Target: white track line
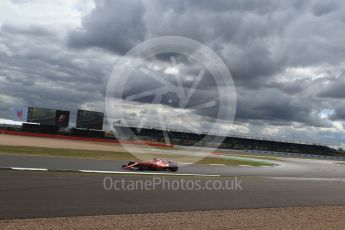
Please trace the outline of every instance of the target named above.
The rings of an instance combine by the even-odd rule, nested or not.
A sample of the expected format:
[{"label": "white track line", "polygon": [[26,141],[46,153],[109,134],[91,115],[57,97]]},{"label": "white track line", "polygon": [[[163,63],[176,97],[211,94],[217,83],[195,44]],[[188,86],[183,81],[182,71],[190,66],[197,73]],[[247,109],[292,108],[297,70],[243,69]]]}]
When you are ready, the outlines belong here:
[{"label": "white track line", "polygon": [[[161,175],[180,176],[192,176],[211,177],[219,177],[222,175],[202,174],[179,174],[173,173],[153,172],[148,172],[122,171],[109,171],[89,170],[82,170],[62,169],[60,170],[56,169],[52,169],[51,171],[59,171],[64,172],[69,171],[73,172],[92,173],[112,174],[119,174],[138,175]],[[37,171],[49,171],[51,170],[44,168],[31,168],[13,167],[9,167],[10,169],[15,170]]]},{"label": "white track line", "polygon": [[322,181],[339,182],[345,182],[345,178],[306,178],[300,177],[302,178],[298,177],[266,177],[266,178],[278,180],[287,180],[304,181]]},{"label": "white track line", "polygon": [[115,174],[124,174],[141,175],[165,175],[182,176],[198,176],[215,177],[219,177],[222,175],[218,175],[198,174],[183,174],[169,173],[151,172],[141,172],[127,171],[129,172],[121,171],[106,171],[88,170],[79,170],[77,171],[88,173],[98,173]]},{"label": "white track line", "polygon": [[27,168],[15,167],[11,167],[12,170],[21,170],[36,171],[48,171],[48,169],[40,168]]}]

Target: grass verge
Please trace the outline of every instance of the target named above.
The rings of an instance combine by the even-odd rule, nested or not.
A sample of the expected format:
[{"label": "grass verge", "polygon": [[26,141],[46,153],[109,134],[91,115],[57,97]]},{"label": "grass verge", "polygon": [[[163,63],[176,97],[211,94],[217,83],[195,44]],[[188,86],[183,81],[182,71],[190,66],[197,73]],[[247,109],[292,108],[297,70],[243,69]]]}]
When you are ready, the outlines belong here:
[{"label": "grass verge", "polygon": [[273,164],[271,163],[266,162],[262,161],[257,161],[247,160],[249,161],[244,160],[230,159],[220,158],[210,157],[206,157],[199,161],[198,164],[220,164],[236,166],[240,165],[255,166],[273,166]]},{"label": "grass verge", "polygon": [[[114,160],[136,160],[138,159],[128,152],[112,152],[106,151],[84,150],[73,149],[55,148],[36,147],[18,146],[12,146],[0,145],[0,154],[6,154],[34,156],[64,157],[80,158],[91,159]],[[235,166],[238,165],[261,166],[272,166],[272,164],[260,161],[229,159],[218,158],[212,157],[206,157],[199,161],[198,164],[218,164],[231,165]],[[167,159],[172,158],[174,159],[183,158],[183,156],[167,154],[152,154],[153,156],[167,158]]]},{"label": "grass verge", "polygon": [[284,160],[280,157],[270,156],[254,155],[237,154],[224,154],[228,156],[240,157],[249,158],[263,160],[269,160],[282,161]]},{"label": "grass verge", "polygon": [[0,154],[10,154],[21,155],[42,156],[63,157],[86,158],[96,159],[119,160],[134,160],[137,159],[129,153],[125,152],[114,152],[106,151],[86,150],[70,149],[58,148],[35,147],[21,146],[12,146],[0,145]]}]

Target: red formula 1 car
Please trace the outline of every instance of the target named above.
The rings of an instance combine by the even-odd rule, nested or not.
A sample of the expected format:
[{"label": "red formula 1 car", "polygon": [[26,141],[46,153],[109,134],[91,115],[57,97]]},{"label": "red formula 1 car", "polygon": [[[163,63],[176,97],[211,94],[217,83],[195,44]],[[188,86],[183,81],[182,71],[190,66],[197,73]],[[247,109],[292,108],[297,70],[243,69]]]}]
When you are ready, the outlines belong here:
[{"label": "red formula 1 car", "polygon": [[178,165],[174,162],[167,160],[155,158],[151,161],[150,161],[142,162],[144,161],[138,162],[130,162],[126,165],[122,165],[123,170],[124,169],[133,170],[141,170],[139,171],[152,170],[163,171],[168,170],[174,172],[178,171]]}]

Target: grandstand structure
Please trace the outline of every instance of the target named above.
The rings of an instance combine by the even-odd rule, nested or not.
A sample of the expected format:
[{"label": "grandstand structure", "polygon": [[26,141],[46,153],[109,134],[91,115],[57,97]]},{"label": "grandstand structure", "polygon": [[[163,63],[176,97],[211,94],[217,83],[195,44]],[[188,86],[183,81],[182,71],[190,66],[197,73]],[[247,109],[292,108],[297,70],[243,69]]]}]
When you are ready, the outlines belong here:
[{"label": "grandstand structure", "polygon": [[207,136],[220,136],[234,138],[241,138],[251,140],[269,141],[276,142],[291,143],[295,144],[318,145],[316,146],[328,145],[325,143],[321,143],[317,141],[297,139],[287,138],[281,137],[265,136],[261,136],[247,135],[243,133],[241,135],[240,133],[234,134],[236,133],[207,132],[196,130],[191,131],[191,130],[175,128],[167,127],[163,127],[157,126],[150,124],[141,124],[133,120],[128,120],[122,121],[124,120],[119,120],[113,123],[113,127],[115,128],[125,127],[130,128],[134,130],[136,129],[140,130],[144,129],[148,130],[152,130],[153,133],[155,130],[163,132],[172,133],[176,132],[182,135],[187,135],[194,134]]},{"label": "grandstand structure", "polygon": [[119,120],[113,123],[113,133],[102,130],[103,122],[103,113],[79,110],[78,113],[83,113],[83,116],[77,117],[77,128],[71,127],[67,128],[69,117],[69,111],[54,110],[30,107],[24,108],[25,107],[15,110],[17,116],[24,118],[22,121],[14,121],[0,126],[0,131],[3,130],[20,132],[39,133],[90,138],[110,139],[116,141],[117,139],[134,140],[141,140],[155,142],[168,146],[175,145],[187,146],[214,147],[225,149],[267,151],[293,153],[312,154],[319,155],[334,156],[338,154],[337,150],[321,143],[309,141],[263,136],[252,136],[240,134],[230,134],[205,132],[198,130],[189,130],[167,127],[163,128],[159,125],[154,125],[154,123],[149,123],[142,124],[130,119],[123,120]]},{"label": "grandstand structure", "polygon": [[[169,137],[169,144],[187,146],[211,147],[216,146],[222,149],[253,150],[268,151],[285,152],[310,154],[336,156],[337,152],[336,150],[326,145],[320,143],[308,141],[279,138],[269,137],[258,137],[245,135],[204,132],[199,132],[173,128],[163,128],[146,124],[142,125],[130,120],[118,121],[113,123],[115,137],[126,139],[137,139],[155,141],[164,143],[167,136]],[[214,143],[215,140],[221,140],[217,143]]]}]

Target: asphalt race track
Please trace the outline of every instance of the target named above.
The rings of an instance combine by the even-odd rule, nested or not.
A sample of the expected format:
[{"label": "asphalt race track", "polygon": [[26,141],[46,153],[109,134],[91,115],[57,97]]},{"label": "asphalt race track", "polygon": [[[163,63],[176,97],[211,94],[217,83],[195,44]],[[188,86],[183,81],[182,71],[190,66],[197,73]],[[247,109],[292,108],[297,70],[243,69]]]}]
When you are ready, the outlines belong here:
[{"label": "asphalt race track", "polygon": [[[278,177],[292,177],[315,178],[345,178],[345,164],[337,164],[332,161],[324,160],[301,159],[295,158],[281,158],[285,160],[281,161],[265,160],[266,161],[280,165],[275,167],[246,167],[234,166],[230,167],[226,166],[204,165],[193,165],[181,166],[177,174],[191,173],[192,174],[214,174],[224,176],[255,176]],[[89,170],[112,171],[121,171],[128,172],[120,167],[125,164],[129,161],[103,160],[72,158],[24,156],[8,155],[0,155],[0,168],[18,167],[37,168],[45,168],[55,170]]]},{"label": "asphalt race track", "polygon": [[[152,180],[152,176],[136,175],[78,173],[70,172],[43,172],[4,170],[0,170],[0,219],[67,216],[113,214],[159,212],[251,208],[332,205],[345,205],[345,165],[324,161],[300,159],[285,159],[285,161],[279,161],[280,166],[270,168],[193,165],[182,167],[179,173],[192,173],[219,174],[232,177],[207,178],[191,177],[183,177],[187,180],[200,180],[202,187],[210,180],[233,180],[236,175],[241,182],[241,189],[233,190],[186,190],[180,189],[174,190],[164,189],[160,186],[150,190],[105,190],[103,184],[105,176],[115,180],[123,179],[135,181]],[[13,167],[21,167],[59,169],[120,170],[121,161],[88,160],[72,158],[34,157],[2,155],[0,159],[0,168]],[[164,179],[168,181],[177,180],[182,177],[165,176]]]}]

